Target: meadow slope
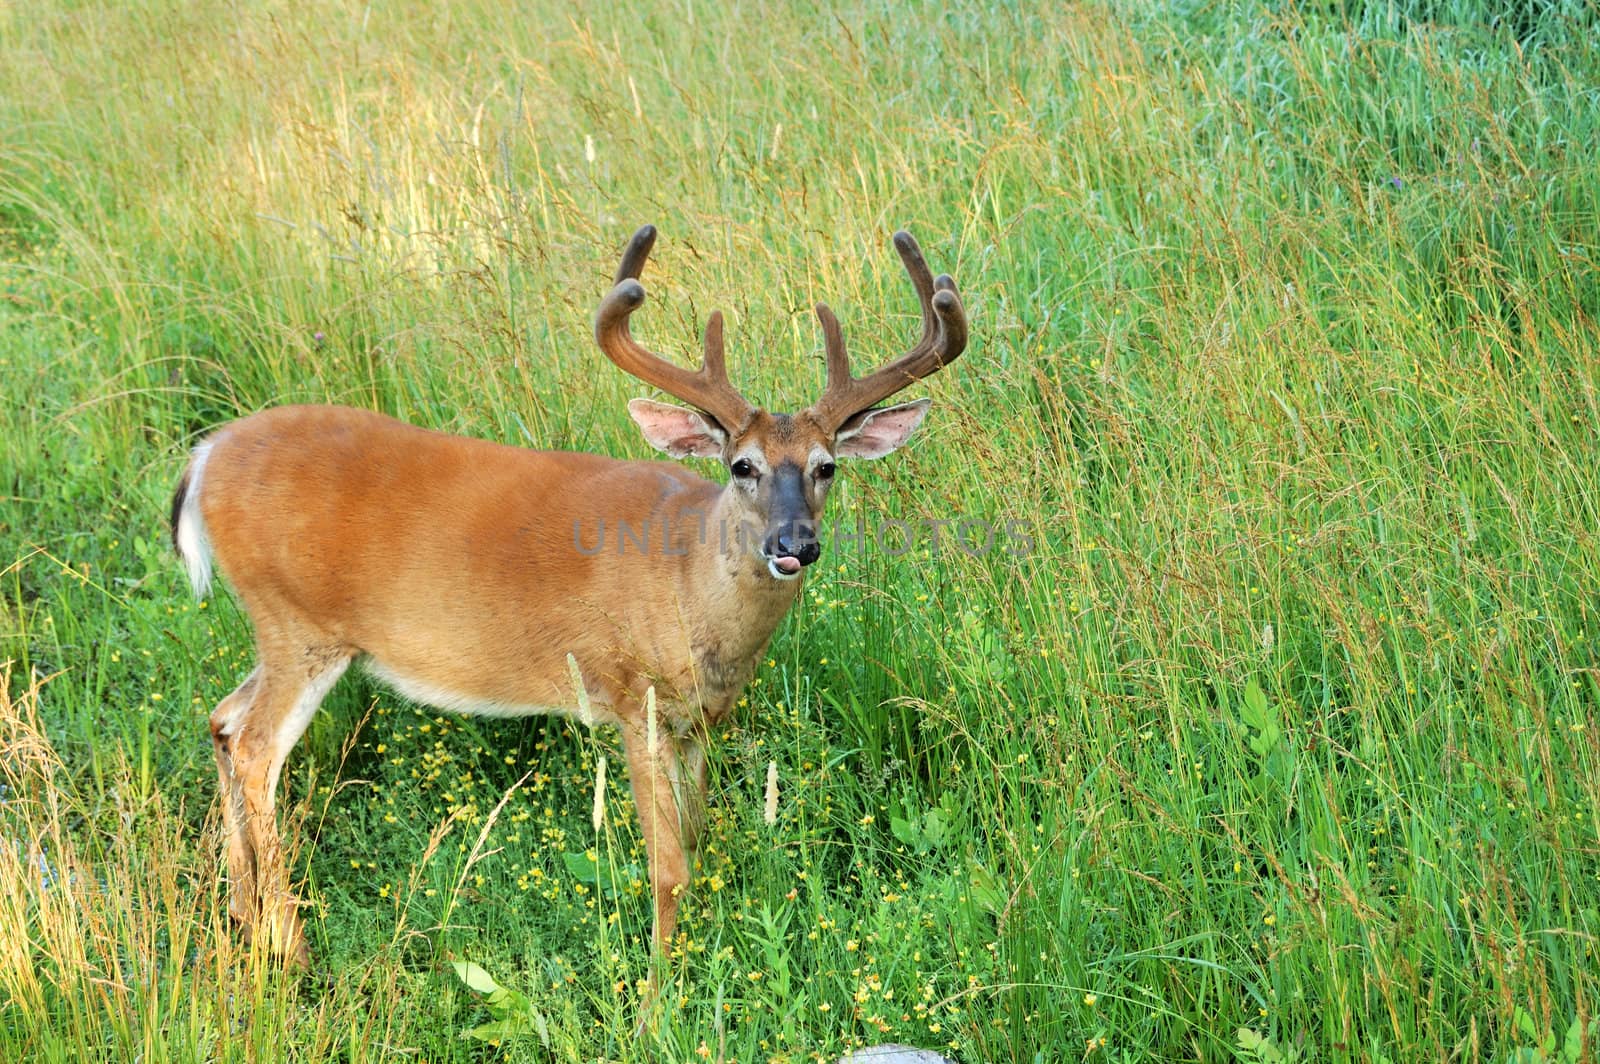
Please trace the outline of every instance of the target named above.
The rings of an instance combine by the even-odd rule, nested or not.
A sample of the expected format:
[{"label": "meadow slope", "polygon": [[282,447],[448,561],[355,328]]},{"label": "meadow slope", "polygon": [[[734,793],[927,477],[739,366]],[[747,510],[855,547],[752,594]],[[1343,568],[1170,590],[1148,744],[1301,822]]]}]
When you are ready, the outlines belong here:
[{"label": "meadow slope", "polygon": [[[1600,446],[1600,11],[1592,0],[1497,6],[1459,2],[782,3],[496,4],[66,3],[0,5],[0,704],[0,1060],[831,1061],[852,1046],[899,1040],[963,1060],[1590,1060],[1600,1048]],[[601,831],[589,819],[597,759],[621,766],[616,734],[561,722],[468,720],[424,712],[363,677],[344,681],[288,764],[283,794],[318,967],[287,978],[228,934],[207,713],[250,664],[249,627],[224,590],[195,602],[166,540],[166,506],[190,445],[219,422],[278,402],[334,400],[509,443],[646,456],[623,404],[641,389],[599,355],[588,330],[623,241],[644,221],[661,228],[639,334],[688,355],[711,309],[726,311],[734,379],[776,410],[810,403],[823,379],[813,302],[836,308],[859,362],[901,351],[916,333],[915,302],[888,239],[902,225],[961,283],[974,333],[966,356],[918,389],[936,404],[919,438],[890,460],[844,468],[827,553],[713,753],[713,815],[664,1006],[642,1038],[630,1036],[649,933],[642,850],[626,788],[612,785]],[[761,815],[769,761],[781,780],[776,824]],[[987,545],[953,538],[959,524],[1002,531]]]}]

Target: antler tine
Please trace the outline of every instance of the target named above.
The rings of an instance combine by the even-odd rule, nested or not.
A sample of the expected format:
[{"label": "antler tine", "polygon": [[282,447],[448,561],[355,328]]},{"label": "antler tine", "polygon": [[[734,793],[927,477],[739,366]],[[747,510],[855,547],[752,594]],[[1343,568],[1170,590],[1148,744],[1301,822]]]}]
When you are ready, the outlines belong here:
[{"label": "antler tine", "polygon": [[725,353],[723,338],[723,317],[720,310],[713,310],[708,320],[704,335],[702,370],[713,378],[726,382]]},{"label": "antler tine", "polygon": [[937,319],[933,313],[931,304],[935,285],[932,275],[919,246],[911,235],[906,230],[897,230],[893,236],[892,240],[918,296],[922,314],[923,331],[916,347],[920,348],[933,340],[937,326]]},{"label": "antler tine", "polygon": [[614,280],[614,285],[630,279],[636,280],[640,277],[647,258],[653,247],[657,234],[656,227],[648,224],[639,228],[632,237],[625,249]]},{"label": "antler tine", "polygon": [[824,332],[826,368],[828,388],[832,388],[836,381],[850,381],[849,361],[838,320],[826,304],[818,303],[814,309]]},{"label": "antler tine", "polygon": [[933,277],[912,235],[902,230],[894,234],[894,243],[920,300],[923,322],[922,335],[917,344],[900,357],[861,378],[852,378],[837,321],[826,307],[819,304],[816,311],[825,331],[827,382],[823,397],[810,409],[814,418],[830,431],[835,431],[849,418],[949,364],[964,351],[968,337],[967,319],[954,281],[949,275]]},{"label": "antler tine", "polygon": [[635,233],[624,252],[612,290],[603,298],[596,312],[595,337],[602,350],[620,369],[710,414],[730,433],[742,430],[755,409],[730,383],[726,373],[720,312],[713,313],[706,326],[704,362],[698,371],[691,371],[668,362],[633,339],[629,328],[629,316],[645,302],[645,289],[638,279],[657,235],[654,226],[645,225]]}]

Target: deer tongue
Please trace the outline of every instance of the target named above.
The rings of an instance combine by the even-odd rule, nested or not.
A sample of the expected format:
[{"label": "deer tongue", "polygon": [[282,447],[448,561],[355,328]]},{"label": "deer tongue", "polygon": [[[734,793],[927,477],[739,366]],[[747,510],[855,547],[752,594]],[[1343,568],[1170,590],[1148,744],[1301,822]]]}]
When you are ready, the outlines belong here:
[{"label": "deer tongue", "polygon": [[790,574],[797,573],[802,569],[802,564],[797,558],[790,556],[780,556],[772,559],[777,568],[784,572]]}]

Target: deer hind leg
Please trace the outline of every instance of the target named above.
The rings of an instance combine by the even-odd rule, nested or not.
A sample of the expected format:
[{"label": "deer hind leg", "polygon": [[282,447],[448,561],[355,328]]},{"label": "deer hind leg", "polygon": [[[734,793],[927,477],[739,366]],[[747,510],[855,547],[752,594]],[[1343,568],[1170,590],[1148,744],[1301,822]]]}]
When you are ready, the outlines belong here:
[{"label": "deer hind leg", "polygon": [[306,729],[325,696],[349,664],[352,654],[343,648],[304,648],[291,655],[263,652],[261,663],[235,692],[221,702],[211,720],[219,770],[231,883],[230,912],[241,924],[248,938],[275,954],[303,964],[309,957],[291,892],[275,817],[275,792],[286,757]]},{"label": "deer hind leg", "polygon": [[219,778],[219,792],[230,888],[229,911],[234,921],[243,927],[252,927],[257,913],[254,857],[243,830],[244,819],[242,798],[234,768],[232,736],[242,718],[247,716],[260,682],[261,670],[258,665],[237,688],[220,702],[210,717],[210,726]]}]

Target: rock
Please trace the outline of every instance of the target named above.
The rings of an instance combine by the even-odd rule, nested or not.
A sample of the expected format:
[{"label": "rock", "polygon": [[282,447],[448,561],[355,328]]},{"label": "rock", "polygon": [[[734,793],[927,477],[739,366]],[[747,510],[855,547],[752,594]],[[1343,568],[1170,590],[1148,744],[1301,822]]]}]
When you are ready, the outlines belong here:
[{"label": "rock", "polygon": [[841,1057],[838,1064],[955,1064],[951,1060],[937,1053],[899,1044],[885,1044],[861,1049]]}]

